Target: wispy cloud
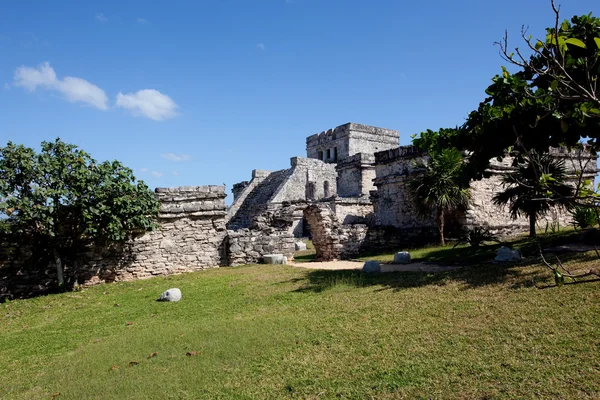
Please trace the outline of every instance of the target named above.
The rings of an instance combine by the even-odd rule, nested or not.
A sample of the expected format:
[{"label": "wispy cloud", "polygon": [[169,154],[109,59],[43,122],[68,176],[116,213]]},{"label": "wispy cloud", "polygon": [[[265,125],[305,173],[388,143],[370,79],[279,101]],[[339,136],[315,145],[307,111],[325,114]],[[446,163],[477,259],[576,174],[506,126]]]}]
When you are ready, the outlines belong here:
[{"label": "wispy cloud", "polygon": [[139,17],[136,19],[137,23],[142,24],[147,24],[148,22],[149,21],[144,18]]},{"label": "wispy cloud", "polygon": [[178,176],[180,175],[178,171],[173,171],[170,173],[174,176]]},{"label": "wispy cloud", "polygon": [[133,93],[126,94],[118,93],[116,100],[116,106],[122,108],[129,110],[134,116],[143,116],[156,121],[172,118],[178,115],[176,111],[178,107],[176,103],[168,96],[153,89],[146,89]]},{"label": "wispy cloud", "polygon": [[28,91],[33,92],[38,88],[58,92],[69,102],[86,104],[102,110],[108,109],[108,99],[105,93],[102,89],[86,80],[76,77],[66,77],[62,79],[58,79],[54,70],[47,61],[36,68],[22,66],[16,69],[14,76],[14,85],[23,88]]},{"label": "wispy cloud", "polygon": [[164,153],[160,155],[162,156],[161,157],[168,160],[176,162],[180,162],[189,160],[191,157],[187,154]]},{"label": "wispy cloud", "polygon": [[263,51],[265,51],[266,48],[264,43],[258,43],[257,46],[257,48]]},{"label": "wispy cloud", "polygon": [[102,13],[96,13],[95,18],[97,21],[102,22],[107,22],[108,20],[108,18]]},{"label": "wispy cloud", "polygon": [[142,173],[146,173],[150,170],[147,168],[141,168],[138,170]]},{"label": "wispy cloud", "polygon": [[152,171],[151,174],[153,177],[158,178],[162,177],[164,174],[162,172],[156,171]]}]

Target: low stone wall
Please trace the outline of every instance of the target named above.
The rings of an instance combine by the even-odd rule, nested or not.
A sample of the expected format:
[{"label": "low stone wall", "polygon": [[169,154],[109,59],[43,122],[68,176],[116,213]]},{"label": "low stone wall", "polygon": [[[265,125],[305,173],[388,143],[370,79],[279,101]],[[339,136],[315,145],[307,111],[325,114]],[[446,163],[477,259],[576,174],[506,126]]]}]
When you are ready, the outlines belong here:
[{"label": "low stone wall", "polygon": [[294,238],[288,231],[276,230],[269,232],[247,229],[243,229],[236,231],[228,231],[227,250],[227,265],[234,266],[261,263],[263,255],[272,254],[284,254],[290,261],[295,253]]},{"label": "low stone wall", "polygon": [[387,250],[398,251],[411,244],[411,246],[430,243],[435,240],[435,229],[426,228],[400,229],[392,227],[374,226],[363,224],[346,225],[341,223],[328,204],[312,204],[305,208],[304,214],[312,233],[312,240],[316,250],[316,258],[320,261],[327,261],[339,259],[350,259],[362,254],[369,254]]},{"label": "low stone wall", "polygon": [[[411,195],[408,183],[414,174],[420,173],[415,168],[415,163],[419,160],[428,160],[428,155],[413,146],[402,146],[398,148],[376,153],[376,178],[374,182],[377,190],[370,193],[374,208],[374,224],[378,226],[392,226],[404,231],[417,229],[430,230],[436,226],[435,215],[425,218],[417,213],[417,208]],[[529,220],[525,217],[511,219],[508,206],[496,206],[492,200],[495,194],[503,190],[502,177],[514,170],[512,158],[506,157],[500,161],[492,159],[488,171],[488,177],[470,183],[471,198],[465,210],[459,210],[448,215],[445,222],[447,234],[452,234],[450,230],[459,231],[465,228],[484,227],[499,237],[512,236],[529,231]],[[579,172],[583,170],[582,179],[593,181],[597,173],[596,157],[583,150],[569,151],[563,148],[549,149],[552,156],[565,162],[567,181],[575,185],[579,177]],[[571,223],[572,217],[566,210],[553,207],[548,214],[538,220],[537,227],[543,229],[546,225],[565,226]]]},{"label": "low stone wall", "polygon": [[373,219],[373,205],[369,198],[364,198],[360,197],[356,198],[341,198],[337,197],[329,201],[329,203],[338,220],[344,225],[363,224],[370,225]]},{"label": "low stone wall", "polygon": [[[121,245],[108,248],[91,248],[84,254],[70,254],[68,249],[60,257],[64,259],[66,280],[70,284],[88,285],[110,281],[123,281],[148,278],[153,276],[195,271],[226,265],[224,244],[226,235],[225,220],[226,212],[224,186],[201,186],[163,189],[156,189],[156,195],[161,204],[159,219],[159,229],[138,236]],[[23,243],[21,238],[20,242],[2,246],[0,253],[0,297],[25,297],[46,292],[56,285],[56,272],[48,255],[50,253],[43,241],[32,243]]]}]

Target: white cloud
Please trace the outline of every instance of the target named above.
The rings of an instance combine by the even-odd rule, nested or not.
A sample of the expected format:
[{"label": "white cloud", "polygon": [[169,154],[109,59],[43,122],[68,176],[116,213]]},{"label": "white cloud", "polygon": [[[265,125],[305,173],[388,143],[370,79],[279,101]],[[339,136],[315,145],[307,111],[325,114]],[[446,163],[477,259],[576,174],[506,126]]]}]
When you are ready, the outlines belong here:
[{"label": "white cloud", "polygon": [[63,79],[58,79],[54,70],[47,61],[36,68],[22,66],[16,69],[14,76],[14,85],[25,89],[31,92],[35,91],[38,87],[43,89],[56,91],[63,95],[66,100],[75,103],[84,103],[105,111],[108,107],[108,99],[104,91],[97,86],[83,79],[75,77],[66,77]]},{"label": "white cloud", "polygon": [[95,15],[95,19],[100,22],[107,22],[108,20],[108,18],[102,13],[98,13]]},{"label": "white cloud", "polygon": [[149,169],[147,168],[140,168],[140,170],[138,170],[142,173],[145,173],[149,171]]},{"label": "white cloud", "polygon": [[168,160],[177,162],[186,161],[190,159],[190,155],[186,154],[164,153],[165,154],[161,154],[161,157]]},{"label": "white cloud", "polygon": [[138,17],[136,21],[140,24],[145,24],[149,22],[144,18],[142,18]]},{"label": "white cloud", "polygon": [[180,175],[178,171],[173,171],[171,172],[173,176],[179,176]]},{"label": "white cloud", "polygon": [[161,172],[156,171],[152,171],[151,174],[153,177],[158,178],[162,177],[164,174]]},{"label": "white cloud", "polygon": [[266,48],[265,47],[264,43],[259,43],[257,44],[257,48],[258,48],[263,51],[265,51]]},{"label": "white cloud", "polygon": [[119,91],[116,101],[116,106],[129,110],[134,115],[141,115],[156,121],[172,118],[177,115],[176,109],[178,108],[177,104],[168,96],[153,89],[146,89],[133,93],[123,94]]}]

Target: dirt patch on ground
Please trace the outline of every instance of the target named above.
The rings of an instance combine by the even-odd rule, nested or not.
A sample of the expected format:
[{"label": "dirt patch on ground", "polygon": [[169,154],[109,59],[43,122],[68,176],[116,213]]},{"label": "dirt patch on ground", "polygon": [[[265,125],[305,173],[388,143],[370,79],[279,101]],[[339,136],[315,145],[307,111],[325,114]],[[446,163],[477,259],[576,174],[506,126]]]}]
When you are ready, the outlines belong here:
[{"label": "dirt patch on ground", "polygon": [[[454,266],[450,266],[428,263],[411,263],[409,264],[381,264],[381,272],[441,272],[453,270],[460,267]],[[311,269],[334,270],[358,270],[362,268],[365,262],[353,261],[340,261],[316,262],[304,262],[300,263],[290,262],[289,265],[296,267]]]}]

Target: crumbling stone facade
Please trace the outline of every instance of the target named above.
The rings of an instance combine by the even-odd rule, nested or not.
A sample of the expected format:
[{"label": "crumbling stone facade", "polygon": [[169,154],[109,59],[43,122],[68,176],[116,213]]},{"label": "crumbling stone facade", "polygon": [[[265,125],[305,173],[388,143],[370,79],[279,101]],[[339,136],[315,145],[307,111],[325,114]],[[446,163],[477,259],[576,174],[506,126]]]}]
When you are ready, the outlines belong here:
[{"label": "crumbling stone facade", "polygon": [[341,197],[368,197],[370,192],[375,189],[373,181],[376,177],[375,164],[375,158],[373,154],[365,153],[360,153],[349,157],[336,164],[338,195]]},{"label": "crumbling stone facade", "polygon": [[[74,269],[67,263],[66,276],[81,284],[138,279],[217,267],[261,262],[264,255],[278,253],[293,259],[294,238],[311,234],[320,260],[345,259],[377,251],[398,249],[430,242],[437,236],[435,219],[419,217],[406,184],[416,172],[415,161],[428,159],[428,155],[411,146],[399,146],[399,133],[391,130],[350,123],[307,138],[307,158],[295,157],[291,159],[290,168],[277,171],[253,170],[251,180],[235,184],[233,188],[234,202],[228,210],[224,203],[225,193],[223,186],[205,186],[156,189],[156,195],[161,204],[158,230],[134,237],[123,245],[105,249],[91,249],[85,254],[77,255]],[[16,243],[2,242],[0,249],[0,297],[15,297],[45,292],[56,280],[54,269],[42,250],[36,252],[36,243]],[[524,232],[529,227],[526,219],[512,220],[505,209],[493,205],[492,196],[500,190],[500,176],[512,170],[511,159],[491,163],[489,178],[471,183],[472,198],[465,210],[453,213],[445,223],[449,228],[483,226],[500,235]],[[577,171],[584,171],[582,178],[593,180],[596,174],[596,158],[586,153],[567,152],[563,149],[552,149],[552,155],[565,160],[571,182],[577,178]],[[569,217],[563,210],[554,210],[539,224],[552,223],[569,224]]]},{"label": "crumbling stone facade", "polygon": [[[247,228],[251,225],[253,218],[263,212],[266,206],[288,202],[319,200],[335,196],[337,192],[337,176],[334,164],[329,164],[322,161],[308,158],[294,157],[291,161],[291,168],[274,172],[253,170],[253,178],[237,196],[229,211],[227,224],[228,228],[233,230]],[[239,189],[238,183],[234,188]]]},{"label": "crumbling stone facade", "polygon": [[[79,254],[65,263],[65,274],[71,282],[86,285],[110,281],[124,281],[185,272],[199,271],[204,269],[217,267],[225,264],[225,240],[227,233],[225,226],[226,207],[224,201],[225,197],[224,186],[201,186],[197,187],[160,188],[156,189],[156,195],[161,204],[157,230],[135,236],[126,243],[108,248],[92,248],[84,254]],[[15,243],[10,246],[3,246],[0,256],[0,297],[17,297],[46,292],[56,281],[56,271],[51,261],[43,253],[36,255],[34,243]]]},{"label": "crumbling stone facade", "polygon": [[387,251],[396,251],[403,248],[429,243],[434,239],[436,234],[435,230],[428,227],[420,227],[401,229],[370,224],[344,224],[339,219],[329,203],[314,203],[309,205],[303,210],[307,221],[311,225],[312,240],[316,250],[316,259],[320,261],[327,261],[339,259],[350,259],[359,255]]},{"label": "crumbling stone facade", "polygon": [[[375,154],[376,178],[374,182],[377,189],[371,194],[374,210],[374,224],[380,226],[387,226],[404,229],[411,228],[432,228],[436,226],[434,215],[425,218],[418,215],[407,185],[412,176],[416,173],[415,164],[419,159],[427,161],[428,156],[413,146],[402,146],[400,147]],[[529,223],[526,217],[513,220],[508,211],[508,206],[496,206],[492,200],[493,196],[503,189],[501,183],[502,175],[513,171],[512,159],[507,157],[501,161],[491,160],[488,178],[470,182],[471,199],[465,210],[455,212],[447,216],[446,229],[458,231],[463,228],[484,227],[500,237],[513,235],[528,231]],[[592,181],[597,173],[596,158],[588,153],[575,151],[570,152],[565,149],[551,149],[551,153],[554,157],[565,160],[568,181],[575,185],[578,178]],[[538,222],[538,228],[544,228],[547,224],[565,226],[570,224],[571,216],[564,210],[555,208]],[[580,176],[579,171],[584,171]]]},{"label": "crumbling stone facade", "polygon": [[354,155],[360,153],[372,154],[376,152],[396,147],[399,145],[399,132],[392,130],[370,126],[354,123],[348,123],[332,129],[307,137],[306,144],[307,157],[324,161],[330,163],[335,163]]},{"label": "crumbling stone facade", "polygon": [[[330,201],[341,219],[350,223],[367,222],[372,216],[372,208],[368,195],[374,189],[373,180],[375,176],[375,160],[373,153],[379,150],[395,148],[399,143],[399,133],[396,131],[353,123],[349,123],[308,137],[306,141],[307,158],[296,157],[291,158],[291,169],[272,172],[254,170],[251,182],[246,181],[233,185],[234,201],[228,213],[227,228],[233,230],[248,228],[254,218],[269,207],[278,207],[287,202],[316,202]],[[299,217],[301,209],[297,208],[297,216],[291,229],[296,236],[304,236],[307,231],[303,218]],[[359,199],[345,201],[340,199]]]}]

